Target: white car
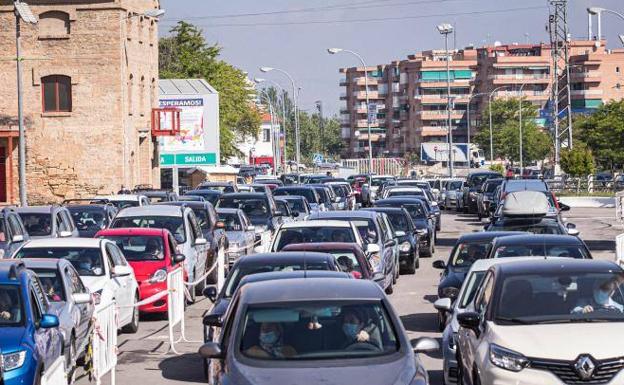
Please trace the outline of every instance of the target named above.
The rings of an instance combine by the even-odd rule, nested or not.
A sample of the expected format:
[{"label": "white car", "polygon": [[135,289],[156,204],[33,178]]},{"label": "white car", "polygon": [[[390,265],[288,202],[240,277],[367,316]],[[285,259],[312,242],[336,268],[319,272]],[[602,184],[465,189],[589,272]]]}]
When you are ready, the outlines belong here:
[{"label": "white car", "polygon": [[365,245],[356,226],[351,221],[331,220],[319,220],[315,221],[307,221],[284,223],[276,230],[275,235],[269,248],[269,252],[277,252],[287,245],[291,244],[308,243],[339,242],[354,243],[359,244],[365,250],[378,253],[380,250],[378,245]]},{"label": "white car", "polygon": [[396,181],[396,177],[391,175],[375,175],[371,177],[371,187],[370,185],[371,197],[373,200],[378,199],[377,194],[377,193],[379,189],[384,183],[392,181]]},{"label": "white car", "polygon": [[474,299],[464,312],[456,315],[460,326],[458,333],[458,384],[549,384],[554,385],[577,384],[624,384],[624,363],[621,337],[624,333],[624,270],[613,262],[601,260],[551,259],[546,260],[531,258],[525,261],[497,264],[488,270]]},{"label": "white car", "polygon": [[383,190],[381,199],[384,199],[392,197],[405,196],[413,196],[422,197],[423,200],[428,198],[425,192],[422,188],[418,187],[410,186],[393,186]]},{"label": "white car", "polygon": [[144,195],[138,194],[117,194],[119,195],[98,196],[94,198],[94,201],[100,200],[107,201],[111,204],[116,207],[120,210],[128,207],[132,207],[145,206],[150,205],[150,201],[148,197]]},{"label": "white car", "polygon": [[65,259],[71,262],[85,285],[93,296],[97,312],[98,308],[115,300],[119,308],[119,328],[128,333],[137,333],[139,325],[139,309],[135,305],[139,300],[139,289],[133,270],[126,260],[123,254],[114,242],[104,239],[80,238],[52,238],[34,240],[29,242],[16,251],[13,258],[52,258]]}]

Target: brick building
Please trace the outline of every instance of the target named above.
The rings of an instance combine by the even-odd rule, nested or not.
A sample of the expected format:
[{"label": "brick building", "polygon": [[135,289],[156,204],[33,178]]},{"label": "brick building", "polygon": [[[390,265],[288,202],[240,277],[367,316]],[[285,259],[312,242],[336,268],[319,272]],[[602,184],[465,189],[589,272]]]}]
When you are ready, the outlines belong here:
[{"label": "brick building", "polygon": [[[410,55],[407,59],[368,68],[371,103],[376,104],[377,112],[372,138],[374,156],[403,156],[407,151],[419,152],[421,142],[446,142],[447,130],[447,94],[446,55],[444,51],[433,50]],[[553,72],[550,46],[545,44],[507,45],[497,44],[479,48],[470,47],[450,52],[451,116],[454,142],[466,142],[468,138],[468,106],[470,106],[470,118],[471,136],[481,126],[490,94],[493,98],[518,97],[522,88],[522,98],[535,104],[540,110],[540,123],[547,124]],[[604,41],[572,41],[570,47],[572,111],[579,113],[590,113],[603,103],[624,98],[624,49],[608,50]],[[340,96],[345,103],[341,110],[342,136],[346,143],[344,157],[366,157],[368,150],[368,142],[363,68],[344,68],[339,71],[346,76],[339,82],[347,91]]]},{"label": "brick building", "polygon": [[[108,193],[139,184],[159,184],[157,148],[151,134],[151,109],[158,106],[158,19],[144,15],[147,11],[160,8],[158,0],[86,0],[82,1],[58,0],[54,1],[30,0],[29,5],[38,21],[36,25],[21,23],[26,144],[28,199],[30,203],[51,202],[69,197]],[[0,201],[13,202],[17,201],[17,131],[16,70],[14,61],[0,61],[0,140]],[[15,22],[12,1],[0,0],[0,56],[15,57]]]}]

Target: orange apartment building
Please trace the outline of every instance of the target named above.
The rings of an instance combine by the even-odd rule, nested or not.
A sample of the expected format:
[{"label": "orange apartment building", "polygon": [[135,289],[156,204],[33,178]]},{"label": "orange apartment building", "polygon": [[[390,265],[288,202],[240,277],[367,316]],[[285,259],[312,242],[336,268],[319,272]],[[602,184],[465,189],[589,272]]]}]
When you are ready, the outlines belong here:
[{"label": "orange apartment building", "polygon": [[[447,92],[445,52],[433,50],[411,55],[405,60],[372,67],[369,74],[371,95],[371,103],[377,103],[378,112],[372,136],[374,156],[402,156],[407,152],[419,152],[421,142],[447,142]],[[545,44],[497,45],[478,48],[468,47],[450,53],[450,70],[452,105],[451,123],[454,143],[467,142],[468,115],[467,110],[470,105],[470,119],[471,137],[487,120],[481,116],[487,107],[489,98],[519,97],[521,88],[523,98],[532,102],[540,109],[540,124],[548,125],[549,103],[553,73],[550,46]],[[608,50],[604,41],[572,41],[570,52],[570,79],[572,106],[575,113],[588,113],[606,102],[624,98],[624,49]],[[363,157],[367,155],[368,137],[366,131],[366,109],[362,68],[340,69],[346,76],[340,83],[348,91],[340,98],[347,103],[341,111],[343,137],[347,142],[344,157]]]}]

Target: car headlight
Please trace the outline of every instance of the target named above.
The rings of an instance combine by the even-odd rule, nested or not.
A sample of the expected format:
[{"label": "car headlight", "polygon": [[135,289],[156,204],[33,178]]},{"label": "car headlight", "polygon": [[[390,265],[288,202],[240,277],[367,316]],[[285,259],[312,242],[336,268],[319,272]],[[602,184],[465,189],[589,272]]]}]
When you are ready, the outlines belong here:
[{"label": "car headlight", "polygon": [[400,244],[399,249],[401,252],[409,252],[411,249],[411,244],[407,241],[404,242]]},{"label": "car headlight", "polygon": [[489,350],[489,355],[491,363],[501,368],[515,372],[519,372],[527,366],[529,362],[528,359],[521,354],[501,347],[495,344],[491,344]]},{"label": "car headlight", "polygon": [[459,293],[459,289],[455,287],[445,287],[447,288],[443,288],[441,293],[443,298],[457,298],[457,297]]},{"label": "car headlight", "polygon": [[8,371],[13,370],[19,368],[24,364],[26,355],[26,350],[22,350],[17,352],[5,354],[2,355],[2,365],[3,371]]},{"label": "car headlight", "polygon": [[167,279],[167,273],[166,269],[160,269],[156,271],[150,276],[149,281],[150,283],[154,283],[165,282]]},{"label": "car headlight", "polygon": [[99,305],[101,301],[101,297],[102,295],[103,289],[101,289],[97,291],[92,293],[91,295],[92,295],[94,305]]}]

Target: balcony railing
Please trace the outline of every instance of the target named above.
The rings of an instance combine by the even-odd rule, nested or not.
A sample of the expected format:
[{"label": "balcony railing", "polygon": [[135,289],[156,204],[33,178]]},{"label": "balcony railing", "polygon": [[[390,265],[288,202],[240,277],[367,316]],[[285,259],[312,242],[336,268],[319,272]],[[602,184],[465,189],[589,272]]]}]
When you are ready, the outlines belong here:
[{"label": "balcony railing", "polygon": [[571,91],[571,95],[576,96],[596,96],[603,95],[603,90],[599,89],[592,89],[590,90],[573,90]]},{"label": "balcony railing", "polygon": [[488,78],[495,80],[535,80],[550,79],[550,74],[496,74],[494,75],[489,75]]}]

